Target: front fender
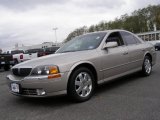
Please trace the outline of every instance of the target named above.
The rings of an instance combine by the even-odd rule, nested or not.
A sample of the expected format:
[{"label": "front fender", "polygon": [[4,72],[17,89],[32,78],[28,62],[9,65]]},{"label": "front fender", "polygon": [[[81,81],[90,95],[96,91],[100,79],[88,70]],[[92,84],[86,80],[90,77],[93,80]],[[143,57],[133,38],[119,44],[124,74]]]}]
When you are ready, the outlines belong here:
[{"label": "front fender", "polygon": [[71,66],[70,70],[69,70],[67,78],[68,78],[69,81],[69,78],[72,73],[77,66],[84,64],[90,64],[91,65],[96,69],[93,63],[89,61],[81,61],[77,62]]},{"label": "front fender", "polygon": [[152,58],[152,65],[155,65],[156,61],[156,54],[155,50],[150,50],[152,51],[147,51],[144,53],[143,60],[148,53]]},{"label": "front fender", "polygon": [[95,67],[92,62],[88,61],[80,61],[78,62],[73,65],[72,66],[70,70],[71,71],[72,71],[78,66],[82,64],[89,64],[93,66],[95,69]]}]

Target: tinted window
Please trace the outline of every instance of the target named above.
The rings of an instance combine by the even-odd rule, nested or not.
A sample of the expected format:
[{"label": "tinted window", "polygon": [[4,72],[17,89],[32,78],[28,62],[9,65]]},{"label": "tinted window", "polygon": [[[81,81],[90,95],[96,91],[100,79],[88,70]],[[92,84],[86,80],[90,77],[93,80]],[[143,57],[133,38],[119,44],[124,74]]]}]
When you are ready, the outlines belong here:
[{"label": "tinted window", "polygon": [[159,46],[160,46],[160,43],[157,43],[154,45]]},{"label": "tinted window", "polygon": [[49,47],[51,48],[47,48],[46,47],[45,52],[50,52],[55,51],[59,49],[59,47]]},{"label": "tinted window", "polygon": [[137,37],[133,36],[137,43],[141,43],[141,42]]},{"label": "tinted window", "polygon": [[106,43],[109,42],[117,42],[118,44],[118,46],[124,45],[123,41],[119,33],[120,32],[114,32],[112,33],[108,36],[108,37],[106,41]]},{"label": "tinted window", "polygon": [[16,51],[11,51],[12,56],[14,54],[24,53],[24,51],[22,50],[14,50]]},{"label": "tinted window", "polygon": [[26,54],[31,53],[44,52],[44,50],[42,49],[29,49],[31,50],[26,50],[25,52]]},{"label": "tinted window", "polygon": [[121,32],[122,37],[125,42],[127,45],[136,44],[138,42],[133,38],[135,37],[131,34],[127,32]]}]

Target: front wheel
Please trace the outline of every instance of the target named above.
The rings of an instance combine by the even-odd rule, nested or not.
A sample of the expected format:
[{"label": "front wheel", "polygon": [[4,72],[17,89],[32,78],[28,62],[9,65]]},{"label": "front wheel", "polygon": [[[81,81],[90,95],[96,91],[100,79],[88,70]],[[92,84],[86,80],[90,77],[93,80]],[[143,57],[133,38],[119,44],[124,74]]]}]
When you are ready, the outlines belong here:
[{"label": "front wheel", "polygon": [[16,58],[14,61],[14,65],[18,64],[18,60]]},{"label": "front wheel", "polygon": [[151,58],[149,56],[145,56],[142,67],[142,71],[143,75],[148,76],[150,75],[152,71],[152,67]]},{"label": "front wheel", "polygon": [[95,87],[95,79],[93,74],[88,68],[82,67],[83,68],[79,68],[74,71],[71,76],[69,80],[68,87],[68,91],[67,91],[69,96],[74,100],[78,102],[83,102],[89,99],[90,99],[93,94]]}]

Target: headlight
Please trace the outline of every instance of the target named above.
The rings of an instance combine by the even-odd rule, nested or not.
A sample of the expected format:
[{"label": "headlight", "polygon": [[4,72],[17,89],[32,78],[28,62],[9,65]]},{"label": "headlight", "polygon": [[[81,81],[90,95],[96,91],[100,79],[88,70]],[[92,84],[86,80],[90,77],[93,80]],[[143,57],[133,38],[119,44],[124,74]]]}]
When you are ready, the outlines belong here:
[{"label": "headlight", "polygon": [[53,65],[54,66],[50,65],[45,65],[43,66],[39,66],[33,69],[31,75],[49,75],[58,74],[59,72],[58,67]]}]

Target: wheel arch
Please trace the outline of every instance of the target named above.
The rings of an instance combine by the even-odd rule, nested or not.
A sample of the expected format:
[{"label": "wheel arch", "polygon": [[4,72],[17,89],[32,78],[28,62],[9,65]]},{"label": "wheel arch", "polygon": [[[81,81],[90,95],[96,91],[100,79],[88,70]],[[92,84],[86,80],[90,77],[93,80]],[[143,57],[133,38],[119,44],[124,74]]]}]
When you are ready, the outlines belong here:
[{"label": "wheel arch", "polygon": [[146,56],[150,57],[152,63],[152,55],[148,52],[146,52],[144,56],[145,59],[145,55]]},{"label": "wheel arch", "polygon": [[83,62],[85,61],[77,63],[72,66],[69,74],[68,77],[67,90],[68,88],[68,86],[70,81],[69,81],[71,76],[75,70],[81,67],[85,67],[89,69],[89,71],[90,69],[93,74],[95,79],[95,83],[96,85],[98,80],[98,76],[95,66],[90,62],[87,61]]}]

